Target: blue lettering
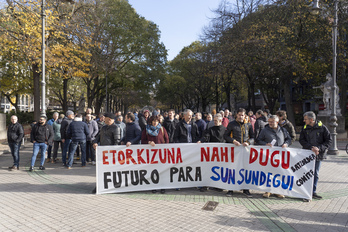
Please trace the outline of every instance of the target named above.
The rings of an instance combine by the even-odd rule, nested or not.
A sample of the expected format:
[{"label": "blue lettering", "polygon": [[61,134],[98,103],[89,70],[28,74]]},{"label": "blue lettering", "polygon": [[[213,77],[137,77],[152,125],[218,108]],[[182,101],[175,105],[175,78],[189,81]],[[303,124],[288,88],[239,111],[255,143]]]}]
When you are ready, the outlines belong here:
[{"label": "blue lettering", "polygon": [[260,176],[260,186],[263,185],[266,181],[266,174],[265,173],[261,171]]},{"label": "blue lettering", "polygon": [[253,175],[252,184],[258,185],[259,173],[259,171],[253,171]]},{"label": "blue lettering", "polygon": [[236,182],[240,185],[243,183],[244,179],[244,177],[243,173],[244,169],[241,169],[239,172],[239,173],[242,178],[243,179]]},{"label": "blue lettering", "polygon": [[252,172],[250,169],[249,174],[248,176],[248,172],[246,169],[245,176],[245,182],[246,184],[250,184],[251,180]]},{"label": "blue lettering", "polygon": [[219,169],[219,167],[218,166],[214,166],[213,168],[212,166],[212,171],[217,177],[212,176],[210,177],[213,181],[217,181],[220,180],[220,176],[219,175],[215,170],[215,169]]},{"label": "blue lettering", "polygon": [[272,173],[269,172],[267,175],[267,181],[266,185],[267,187],[271,187],[271,185],[270,185]]},{"label": "blue lettering", "polygon": [[277,177],[281,175],[280,174],[276,174],[273,179],[273,185],[275,188],[279,187],[281,182],[279,181],[281,180],[277,180]]},{"label": "blue lettering", "polygon": [[284,189],[288,189],[289,186],[291,181],[291,176],[287,176],[287,183],[285,185],[285,178],[286,176],[282,176],[282,188]]}]

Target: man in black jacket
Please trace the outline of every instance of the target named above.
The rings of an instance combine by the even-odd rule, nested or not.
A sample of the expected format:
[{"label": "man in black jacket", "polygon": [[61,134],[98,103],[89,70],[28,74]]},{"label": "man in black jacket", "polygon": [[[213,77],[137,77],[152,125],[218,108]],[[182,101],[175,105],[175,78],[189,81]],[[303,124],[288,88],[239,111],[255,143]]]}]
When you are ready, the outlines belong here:
[{"label": "man in black jacket", "polygon": [[[244,146],[249,146],[249,145],[254,143],[254,135],[252,127],[253,126],[249,123],[245,123],[244,121],[246,113],[246,110],[242,108],[239,108],[236,115],[236,119],[228,124],[227,128],[225,132],[224,137],[227,143],[232,143],[237,146],[243,145]],[[249,191],[250,190],[243,190],[243,193],[248,197],[252,197]],[[232,195],[232,191],[228,191],[227,196],[231,196]]]},{"label": "man in black jacket", "polygon": [[93,148],[96,149],[98,145],[98,144],[102,146],[113,145],[118,145],[120,144],[121,136],[121,131],[120,127],[115,124],[115,115],[111,113],[106,113],[105,115],[104,113],[105,119],[105,124],[101,129],[99,133],[93,143]]},{"label": "man in black jacket", "polygon": [[204,131],[203,136],[198,142],[199,143],[203,142],[220,143],[225,143],[224,134],[226,130],[226,129],[222,124],[223,116],[219,113],[214,116],[214,126],[211,127]]},{"label": "man in black jacket", "polygon": [[174,118],[175,114],[175,112],[172,108],[168,113],[168,117],[164,119],[163,126],[166,130],[169,138],[169,143],[174,143],[174,141],[175,129],[179,122],[178,120]]},{"label": "man in black jacket", "polygon": [[20,158],[19,153],[20,148],[22,139],[24,136],[24,131],[22,125],[18,123],[18,119],[16,115],[12,115],[11,118],[11,124],[8,126],[7,135],[8,142],[11,152],[14,161],[13,166],[9,167],[9,170],[18,170],[19,168],[19,162]]},{"label": "man in black jacket", "polygon": [[53,129],[51,125],[46,124],[47,119],[46,116],[40,116],[39,122],[33,126],[31,133],[31,141],[33,144],[33,152],[31,160],[31,166],[29,170],[29,171],[33,171],[37,155],[40,149],[41,151],[41,161],[39,169],[41,170],[45,170],[45,167],[43,166],[45,162],[45,153],[48,146],[48,145],[52,145],[54,134]]},{"label": "man in black jacket", "polygon": [[[319,177],[319,171],[321,164],[321,162],[326,154],[332,142],[331,134],[325,125],[323,125],[321,121],[316,121],[316,116],[314,112],[308,111],[303,115],[304,117],[305,126],[302,128],[299,141],[303,149],[310,150],[314,152],[316,156],[314,176],[313,189],[313,193],[312,197],[316,199],[322,199],[322,197],[316,194],[317,185]],[[309,201],[306,198],[305,201]]]},{"label": "man in black jacket", "polygon": [[69,110],[66,113],[66,118],[64,118],[61,124],[60,132],[61,134],[61,140],[63,144],[62,158],[63,166],[66,166],[66,157],[70,150],[70,148],[71,138],[67,136],[67,131],[70,124],[74,119],[75,116],[73,111]]},{"label": "man in black jacket", "polygon": [[174,139],[175,143],[193,143],[197,142],[199,138],[199,134],[197,125],[192,121],[192,117],[193,113],[190,109],[186,109],[183,113],[184,115],[182,120],[180,121],[175,130],[175,134]]}]

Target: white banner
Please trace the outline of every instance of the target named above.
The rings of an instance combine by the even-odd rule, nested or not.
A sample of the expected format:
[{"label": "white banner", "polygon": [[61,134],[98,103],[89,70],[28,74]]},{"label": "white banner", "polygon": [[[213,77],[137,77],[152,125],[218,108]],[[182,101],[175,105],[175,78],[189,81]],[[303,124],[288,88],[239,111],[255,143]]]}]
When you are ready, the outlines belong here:
[{"label": "white banner", "polygon": [[283,149],[279,147],[253,146],[246,147],[223,143],[204,143],[202,144],[159,144],[154,147],[147,145],[117,146],[98,146],[96,151],[97,163],[97,194],[137,191],[157,189],[171,189],[203,186],[231,190],[249,189],[286,195],[295,197],[311,199],[312,193],[314,174],[315,156],[312,151],[308,150],[289,148]]}]

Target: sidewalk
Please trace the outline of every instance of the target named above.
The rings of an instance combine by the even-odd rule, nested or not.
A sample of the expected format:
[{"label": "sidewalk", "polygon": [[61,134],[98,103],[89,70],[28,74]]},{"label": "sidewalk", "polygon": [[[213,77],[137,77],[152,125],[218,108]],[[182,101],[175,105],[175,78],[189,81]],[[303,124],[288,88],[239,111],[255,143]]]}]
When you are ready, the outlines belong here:
[{"label": "sidewalk", "polygon": [[[348,231],[348,156],[345,151],[341,150],[339,155],[330,157],[322,163],[318,189],[318,193],[323,196],[323,200],[314,200],[306,204],[299,199],[290,198],[280,199],[274,198],[264,199],[261,192],[251,191],[254,198],[245,198],[241,192],[237,191],[229,198],[223,193],[211,190],[202,193],[193,188],[179,191],[169,190],[164,194],[147,192],[141,192],[118,194],[95,195],[91,193],[95,185],[95,166],[89,165],[83,169],[78,163],[70,170],[65,169],[61,163],[52,164],[47,162],[45,171],[41,171],[36,168],[34,172],[28,172],[32,148],[32,143],[27,143],[21,150],[20,171],[8,171],[8,167],[12,165],[12,155],[6,152],[0,156],[0,231],[302,231],[306,232],[317,231]],[[220,202],[214,211],[201,210],[207,201]],[[345,149],[346,142],[339,140],[338,149]],[[0,145],[0,154],[4,149],[9,150],[6,145]],[[300,147],[297,141],[293,147]]]}]

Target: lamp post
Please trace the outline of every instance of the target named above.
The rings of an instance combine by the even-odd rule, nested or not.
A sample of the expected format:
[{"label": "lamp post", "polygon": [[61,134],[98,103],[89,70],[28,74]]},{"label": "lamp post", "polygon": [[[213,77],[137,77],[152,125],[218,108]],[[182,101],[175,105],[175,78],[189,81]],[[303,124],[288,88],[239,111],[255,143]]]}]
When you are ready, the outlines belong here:
[{"label": "lamp post", "polygon": [[42,0],[42,4],[41,9],[42,10],[41,14],[42,20],[42,80],[41,84],[42,86],[42,90],[41,109],[41,115],[46,115],[46,107],[45,103],[46,101],[46,97],[45,90],[46,92],[45,73],[45,16],[46,18],[45,9],[45,0]]},{"label": "lamp post", "polygon": [[[330,104],[331,108],[330,122],[329,124],[331,135],[333,142],[330,148],[329,149],[328,154],[334,155],[338,155],[337,142],[337,136],[336,129],[338,125],[337,122],[337,110],[336,112],[337,106],[336,107],[337,101],[337,83],[336,85],[337,79],[336,73],[337,61],[337,38],[338,16],[338,0],[334,0],[334,20],[332,28],[332,34],[333,56],[333,60],[332,75],[333,81],[332,79],[331,94],[331,100]],[[312,9],[312,14],[319,14],[320,10],[319,4],[319,0],[314,0],[314,5]]]}]

